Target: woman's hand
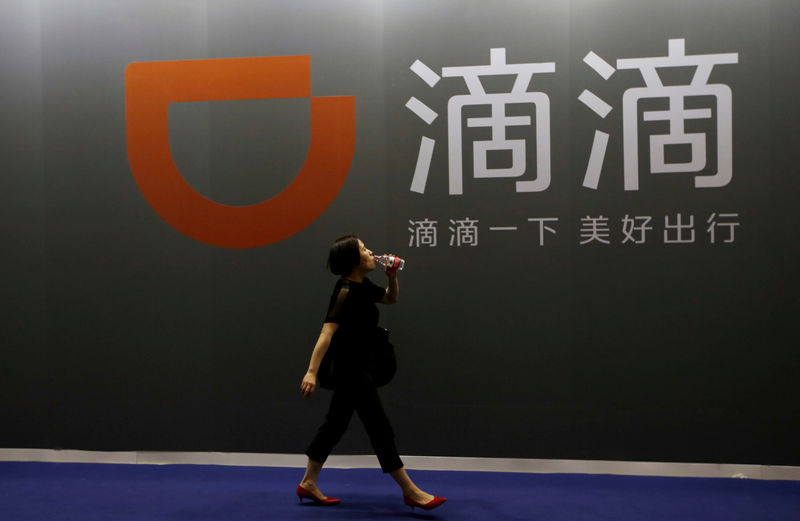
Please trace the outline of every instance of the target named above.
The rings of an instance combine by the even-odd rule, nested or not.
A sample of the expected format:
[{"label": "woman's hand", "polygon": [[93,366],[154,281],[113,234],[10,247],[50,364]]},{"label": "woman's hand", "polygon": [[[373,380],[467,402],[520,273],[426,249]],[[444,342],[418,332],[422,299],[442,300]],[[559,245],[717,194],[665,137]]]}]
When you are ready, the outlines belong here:
[{"label": "woman's hand", "polygon": [[386,304],[392,304],[396,303],[399,293],[399,285],[397,277],[399,267],[389,268],[388,266],[385,271],[388,279],[388,284],[385,290],[385,293],[381,300],[381,303]]},{"label": "woman's hand", "polygon": [[300,389],[302,394],[306,398],[311,398],[316,389],[316,376],[312,371],[308,371],[304,377],[302,381]]},{"label": "woman's hand", "polygon": [[[386,266],[385,268],[385,272],[387,276],[390,280],[396,278],[398,273],[399,267],[390,267]],[[396,258],[398,257],[390,252],[388,255],[392,256]],[[396,264],[400,264],[398,263],[396,262]]]}]

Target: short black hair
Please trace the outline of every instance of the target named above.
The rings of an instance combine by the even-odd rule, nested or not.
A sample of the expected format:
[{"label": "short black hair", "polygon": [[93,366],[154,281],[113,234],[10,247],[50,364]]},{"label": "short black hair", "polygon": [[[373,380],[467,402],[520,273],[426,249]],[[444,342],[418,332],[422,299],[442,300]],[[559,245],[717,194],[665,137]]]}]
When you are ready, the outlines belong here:
[{"label": "short black hair", "polygon": [[327,266],[333,274],[341,276],[346,276],[352,273],[353,269],[360,264],[360,253],[359,240],[357,236],[351,234],[343,236],[335,240],[330,248],[327,262]]}]

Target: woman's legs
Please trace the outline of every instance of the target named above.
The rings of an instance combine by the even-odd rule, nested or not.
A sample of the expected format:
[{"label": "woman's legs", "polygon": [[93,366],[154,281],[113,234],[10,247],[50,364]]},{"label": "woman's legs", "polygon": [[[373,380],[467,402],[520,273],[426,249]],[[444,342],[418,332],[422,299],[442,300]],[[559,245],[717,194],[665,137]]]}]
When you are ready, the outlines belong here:
[{"label": "woman's legs", "polygon": [[302,486],[303,483],[316,485],[317,480],[320,472],[324,464],[319,462],[314,461],[309,458],[308,460],[307,467],[305,474],[301,483]]},{"label": "woman's legs", "polygon": [[364,426],[382,469],[386,473],[390,473],[403,467],[403,463],[398,454],[394,439],[394,433],[388,418],[384,410],[376,388],[370,376],[366,373],[362,373],[353,379],[352,395],[355,409]]},{"label": "woman's legs", "polygon": [[434,499],[434,496],[423,491],[415,484],[408,475],[398,454],[394,440],[394,434],[381,402],[376,388],[370,376],[364,374],[358,386],[358,390],[354,398],[356,411],[363,423],[384,472],[389,473],[401,488],[403,496],[421,504],[426,504]]},{"label": "woman's legs", "polygon": [[325,420],[318,430],[305,453],[309,459],[320,463],[324,463],[335,445],[340,441],[348,426],[354,410],[352,399],[346,391],[337,389],[333,394]]},{"label": "woman's legs", "polygon": [[300,486],[320,499],[328,499],[317,487],[317,480],[320,472],[323,466],[323,463],[315,461],[309,458],[308,461],[306,471],[300,484]]},{"label": "woman's legs", "polygon": [[300,484],[304,488],[321,499],[326,498],[317,487],[317,479],[325,461],[333,448],[343,435],[355,409],[362,421],[384,472],[389,473],[401,488],[404,496],[423,505],[433,500],[434,496],[423,491],[413,483],[404,468],[394,442],[394,434],[373,382],[367,373],[356,373],[349,376],[341,386],[334,392],[326,419],[305,453],[309,457],[305,474]]},{"label": "woman's legs", "polygon": [[338,390],[333,393],[328,412],[325,419],[305,453],[308,457],[307,468],[300,485],[313,494],[321,499],[327,498],[317,487],[317,479],[325,461],[333,448],[343,435],[348,426],[354,410],[352,400],[347,393]]},{"label": "woman's legs", "polygon": [[403,496],[422,504],[426,504],[434,499],[434,496],[423,491],[415,485],[406,472],[404,468],[401,468],[389,473],[392,477],[402,489]]}]

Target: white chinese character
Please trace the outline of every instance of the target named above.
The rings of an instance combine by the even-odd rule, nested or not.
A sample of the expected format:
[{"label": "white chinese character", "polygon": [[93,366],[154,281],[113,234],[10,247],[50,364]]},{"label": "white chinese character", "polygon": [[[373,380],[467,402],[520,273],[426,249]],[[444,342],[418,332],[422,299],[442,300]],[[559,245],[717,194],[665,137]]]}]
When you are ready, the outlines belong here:
[{"label": "white chinese character", "polygon": [[734,233],[735,227],[739,226],[740,222],[717,222],[717,217],[723,219],[738,218],[738,213],[721,213],[718,215],[713,212],[707,221],[709,225],[707,231],[710,235],[710,242],[715,243],[715,231],[717,227],[727,227],[729,232],[729,238],[724,240],[725,243],[731,243],[735,241]]},{"label": "white chinese character", "polygon": [[[670,224],[669,216],[665,216],[664,220],[665,224],[664,235],[664,243],[694,243],[695,239],[694,222],[694,215],[689,215],[689,224],[684,224],[682,221],[682,215],[678,212],[677,217],[676,224]],[[669,237],[669,231],[672,230],[676,231],[674,239]],[[689,238],[684,238],[684,231],[689,231]]]},{"label": "white chinese character", "polygon": [[[474,178],[488,178],[521,177],[527,172],[526,139],[506,139],[506,128],[512,126],[532,126],[531,116],[506,116],[506,104],[533,104],[535,108],[536,176],[534,180],[516,181],[516,192],[536,192],[546,190],[550,183],[550,121],[549,98],[545,93],[527,91],[534,73],[550,73],[555,71],[555,62],[506,64],[506,48],[490,49],[490,64],[478,66],[446,67],[442,68],[442,77],[463,77],[471,94],[452,96],[448,103],[448,135],[449,195],[463,195],[462,136],[462,110],[465,106],[486,105],[491,106],[491,117],[467,117],[467,128],[486,127],[491,129],[491,140],[475,140],[472,145]],[[423,136],[420,146],[416,168],[410,189],[415,192],[424,193],[435,141]],[[495,75],[515,75],[516,79],[510,93],[486,93],[479,77]],[[429,125],[439,115],[414,97],[407,102],[406,106]],[[506,168],[489,168],[487,160],[490,151],[511,152],[512,165]],[[410,68],[432,87],[439,81],[440,77],[418,59]]]},{"label": "white chinese character", "polygon": [[[684,125],[687,120],[712,118],[711,108],[686,109],[684,102],[687,97],[712,96],[716,99],[716,140],[717,172],[711,175],[699,175],[695,177],[695,187],[720,187],[728,184],[732,176],[732,94],[729,86],[722,84],[708,84],[713,65],[738,63],[738,53],[685,55],[685,39],[670,39],[668,43],[668,56],[617,60],[617,69],[639,69],[647,86],[627,89],[623,96],[624,189],[630,191],[639,190],[638,104],[641,99],[669,99],[669,108],[665,111],[643,111],[643,121],[665,121],[669,123],[669,134],[651,134],[649,141],[650,173],[700,173],[707,165],[706,133],[687,133]],[[596,130],[583,185],[593,189],[597,188],[609,134]],[[697,67],[689,85],[663,85],[657,70],[672,67]],[[613,107],[585,89],[578,99],[604,119]],[[591,51],[583,60],[606,80],[615,72],[614,68]],[[666,147],[675,145],[689,146],[691,154],[689,162],[666,162]]]},{"label": "white chinese character", "polygon": [[601,242],[605,244],[610,244],[609,238],[610,234],[610,230],[608,227],[608,218],[604,217],[601,215],[598,217],[589,217],[581,218],[582,226],[580,231],[581,237],[585,239],[579,243],[582,245],[594,241]]},{"label": "white chinese character", "polygon": [[465,245],[474,246],[478,246],[478,229],[476,224],[479,220],[469,219],[468,217],[462,220],[456,220],[450,219],[450,222],[455,228],[451,226],[449,229],[451,233],[450,245],[460,246]]},{"label": "white chinese character", "polygon": [[[644,244],[646,232],[652,230],[652,226],[648,226],[651,220],[651,216],[639,216],[629,217],[627,213],[622,220],[624,238],[622,244],[631,241],[637,244]],[[638,238],[634,238],[634,233],[638,233]]]},{"label": "white chinese character", "polygon": [[426,218],[421,221],[415,221],[409,220],[411,227],[408,229],[411,234],[409,246],[417,246],[415,247],[426,246],[435,247],[437,243],[437,229],[436,227],[437,221],[433,221]]},{"label": "white chinese character", "polygon": [[[583,186],[593,189],[597,189],[609,137],[608,133],[596,129],[590,157],[584,179]],[[584,90],[579,96],[578,99],[602,118],[606,117],[612,109],[610,105],[588,90]],[[615,72],[615,68],[593,52],[589,52],[582,60],[606,80]]]},{"label": "white chinese character", "polygon": [[539,245],[542,246],[544,245],[544,232],[547,231],[553,234],[556,234],[556,230],[546,225],[545,226],[545,222],[557,222],[559,218],[549,217],[544,218],[528,218],[527,220],[530,222],[539,222]]}]

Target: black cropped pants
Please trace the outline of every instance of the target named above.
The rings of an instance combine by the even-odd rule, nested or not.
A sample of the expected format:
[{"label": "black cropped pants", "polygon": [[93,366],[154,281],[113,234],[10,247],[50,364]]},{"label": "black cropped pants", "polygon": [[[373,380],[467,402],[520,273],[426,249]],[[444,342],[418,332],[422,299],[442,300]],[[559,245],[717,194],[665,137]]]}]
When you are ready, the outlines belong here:
[{"label": "black cropped pants", "polygon": [[324,422],[317,432],[305,453],[313,461],[324,463],[335,446],[343,436],[355,411],[361,419],[383,471],[387,473],[400,469],[403,465],[395,445],[393,430],[387,417],[372,379],[366,371],[358,371],[339,376],[336,388],[333,392],[328,412]]}]

